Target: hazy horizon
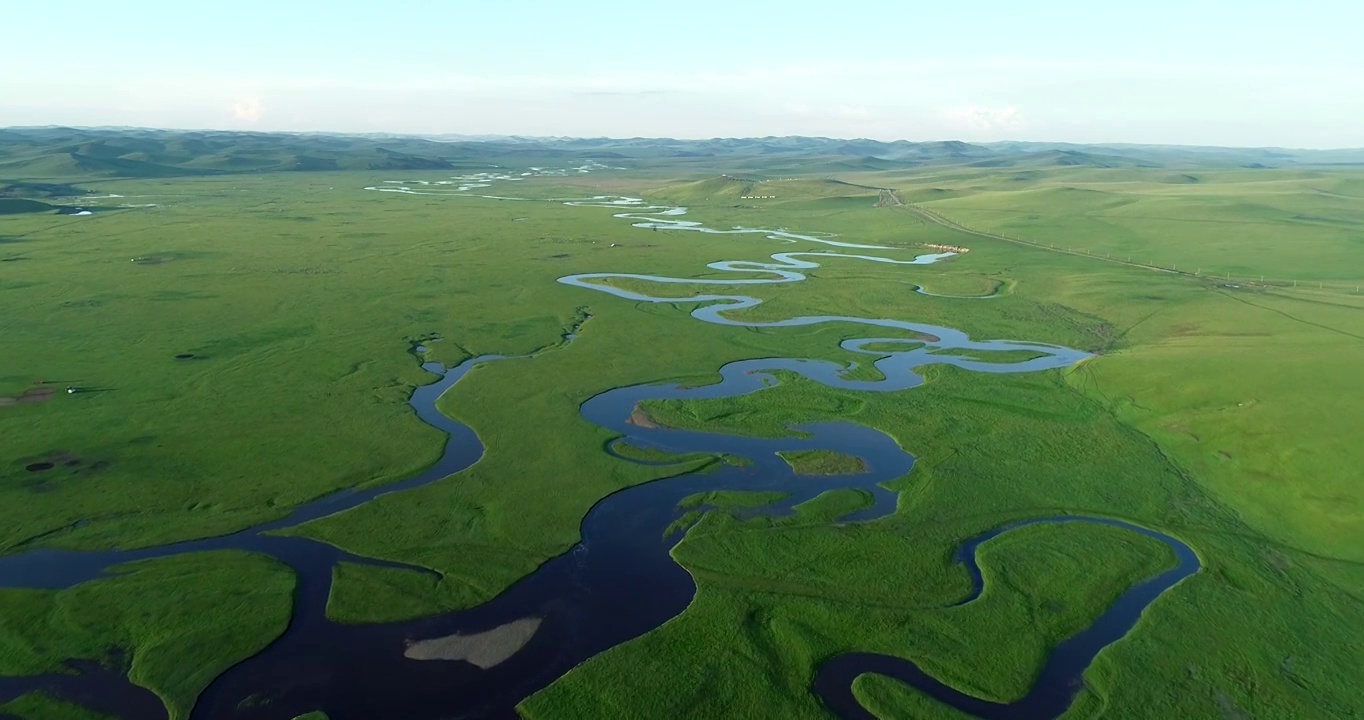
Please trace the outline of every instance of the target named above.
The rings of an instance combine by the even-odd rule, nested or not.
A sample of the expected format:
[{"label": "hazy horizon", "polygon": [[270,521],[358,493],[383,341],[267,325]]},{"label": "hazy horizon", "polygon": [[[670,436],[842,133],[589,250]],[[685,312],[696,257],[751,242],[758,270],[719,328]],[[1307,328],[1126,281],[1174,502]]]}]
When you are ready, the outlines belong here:
[{"label": "hazy horizon", "polygon": [[[991,2],[964,8],[877,9],[874,13],[831,14],[812,3],[784,5],[782,11],[697,0],[683,14],[609,1],[588,10],[541,2],[468,7],[416,0],[375,8],[354,2],[238,3],[230,11],[158,0],[136,0],[118,6],[75,0],[65,6],[60,53],[36,32],[11,38],[12,56],[34,59],[35,73],[0,76],[0,126],[107,126],[295,132],[679,138],[798,136],[908,140],[1013,141],[1321,149],[1364,148],[1364,51],[1351,35],[1364,19],[1364,8],[1343,2],[1270,9],[1218,1],[1189,5],[1158,0],[1135,12],[1067,1],[1038,8]],[[42,27],[52,14],[32,5],[8,10],[13,27]]]},{"label": "hazy horizon", "polygon": [[1015,143],[1045,145],[1073,145],[1079,147],[1164,147],[1198,149],[1254,150],[1274,150],[1319,152],[1364,150],[1364,146],[1318,147],[1303,147],[1280,145],[1195,145],[1166,143],[1078,142],[1063,140],[1002,140],[968,141],[957,138],[894,138],[884,139],[852,136],[804,135],[696,136],[692,137],[672,136],[548,135],[481,133],[417,133],[386,131],[272,130],[253,128],[205,127],[167,127],[124,125],[73,125],[49,124],[0,126],[0,130],[16,130],[67,129],[89,131],[112,131],[129,130],[180,133],[244,133],[290,135],[381,136],[478,142],[484,139],[555,140],[671,140],[684,141],[757,140],[769,138],[800,138],[837,140],[853,142],[867,140],[888,143],[902,142],[917,143],[960,142],[981,146]]}]

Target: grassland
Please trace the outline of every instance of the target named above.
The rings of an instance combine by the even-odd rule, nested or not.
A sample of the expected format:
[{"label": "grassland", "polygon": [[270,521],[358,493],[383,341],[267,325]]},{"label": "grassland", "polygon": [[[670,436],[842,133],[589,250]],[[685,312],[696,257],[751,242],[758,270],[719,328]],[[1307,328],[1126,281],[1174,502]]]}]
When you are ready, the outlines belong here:
[{"label": "grassland", "polygon": [[109,720],[109,716],[91,711],[84,706],[40,693],[30,693],[4,705],[0,705],[0,711],[18,717],[40,717],[46,720]]},{"label": "grassland", "polygon": [[[287,626],[291,609],[292,573],[273,559],[236,552],[176,557],[124,566],[117,577],[83,584],[64,591],[3,590],[5,611],[0,617],[0,653],[6,674],[36,674],[61,670],[60,663],[68,658],[96,659],[122,666],[134,682],[158,693],[174,716],[185,717],[199,693],[219,673],[256,652]],[[52,702],[32,697],[5,711],[27,717],[48,717],[47,711],[80,718],[76,712],[59,703],[51,710],[25,710],[49,706]]]},{"label": "grassland", "polygon": [[[1052,172],[1036,178],[961,175],[955,182],[931,181],[959,197],[923,202],[925,206],[974,227],[1058,246],[1086,247],[1094,254],[1149,256],[1158,264],[1202,269],[1208,278],[1163,283],[1150,273],[1147,292],[1116,290],[1111,283],[1127,274],[1101,272],[1098,261],[1088,263],[1093,272],[1069,280],[1073,288],[1100,301],[1107,317],[1117,317],[1116,299],[1161,300],[1156,303],[1138,302],[1117,352],[1073,378],[1076,385],[1159,442],[1203,484],[1261,528],[1309,552],[1356,562],[1364,558],[1341,542],[1364,514],[1364,497],[1354,479],[1334,468],[1357,466],[1363,459],[1338,430],[1359,421],[1349,398],[1358,387],[1357,368],[1364,336],[1364,296],[1357,291],[1364,269],[1358,262],[1364,247],[1364,217],[1356,200],[1361,183],[1353,174],[1322,171],[1204,171],[1182,184],[1159,172],[1124,174],[1076,170]],[[1289,283],[1290,287],[1244,285],[1263,276]],[[1171,302],[1175,288],[1187,300]]]},{"label": "grassland", "polygon": [[1004,363],[1011,363],[1027,361],[1041,356],[1041,354],[1030,350],[995,351],[966,351],[959,349],[952,348],[934,351],[933,355],[943,355],[966,356],[981,362]]},{"label": "grassland", "polygon": [[[841,527],[831,521],[868,500],[860,492],[830,491],[780,520],[726,513],[765,498],[710,495],[692,499],[707,510],[673,553],[699,585],[693,606],[657,631],[595,657],[522,706],[528,718],[754,715],[824,717],[807,684],[819,661],[849,649],[903,654],[950,683],[997,700],[1020,696],[1053,643],[1086,624],[1123,588],[1170,562],[1161,545],[1113,528],[1056,526],[1013,532],[982,548],[988,595],[958,609],[968,578],[950,556],[959,541],[1007,520],[1073,511],[1120,518],[1174,533],[1198,550],[1205,569],[1155,602],[1132,635],[1099,656],[1069,717],[1329,717],[1363,713],[1355,684],[1364,645],[1364,492],[1354,475],[1364,456],[1347,429],[1364,426],[1364,297],[1350,291],[1363,273],[1356,202],[1364,183],[1355,172],[1061,168],[939,168],[846,174],[851,186],[814,177],[697,178],[687,165],[522,182],[513,194],[545,198],[633,191],[690,206],[710,226],[781,226],[918,251],[925,244],[966,244],[972,251],[940,265],[906,268],[831,259],[801,283],[747,288],[765,300],[750,319],[829,313],[910,319],[961,328],[974,336],[1060,343],[1101,353],[1068,372],[996,376],[931,366],[924,387],[887,395],[837,391],[797,379],[742,399],[652,403],[649,415],[667,425],[767,436],[811,419],[846,418],[885,430],[919,458],[889,519]],[[0,548],[143,546],[237,530],[336,489],[389,483],[434,461],[441,439],[404,405],[412,387],[430,380],[406,348],[437,332],[431,357],[450,363],[481,353],[532,354],[478,367],[439,402],[445,412],[473,426],[488,448],[482,461],[456,476],[296,529],[361,554],[423,565],[442,576],[344,563],[336,569],[329,614],[348,623],[411,617],[481,603],[574,542],[583,513],[608,492],[712,462],[702,457],[659,468],[626,463],[602,452],[612,435],[578,416],[579,403],[608,388],[649,381],[712,382],[721,363],[758,356],[866,361],[837,347],[861,330],[839,325],[757,330],[700,324],[685,305],[639,305],[554,283],[565,273],[606,271],[706,277],[705,262],[828,247],[632,228],[605,210],[538,203],[367,193],[360,189],[392,175],[359,171],[136,179],[64,178],[97,193],[125,195],[88,218],[25,212],[0,218],[0,397],[17,397],[43,380],[87,391],[0,407]],[[131,678],[161,695],[178,718],[214,673],[272,639],[288,618],[289,571],[260,557],[189,556],[138,565],[134,572],[61,591],[0,590],[0,674],[40,673],[71,657],[107,658],[111,647],[126,650]],[[1105,262],[1101,255],[1130,254],[1244,275],[1303,276],[1301,288],[1243,287]],[[882,716],[954,717],[950,711],[884,679],[862,678],[857,691]],[[878,187],[978,230],[1092,250],[1074,255],[972,234],[928,222],[911,207],[877,206]],[[2,709],[22,717],[79,716],[32,696]],[[947,294],[1003,293],[986,301],[921,296],[912,285]],[[25,467],[55,456],[80,462],[34,473]],[[590,315],[571,344],[562,337],[587,311]]]},{"label": "grassland", "polygon": [[693,460],[706,459],[711,457],[700,453],[687,453],[681,454],[669,452],[658,448],[636,445],[624,441],[615,443],[611,446],[612,450],[623,457],[650,463],[664,463],[668,464],[685,462]]},{"label": "grassland", "polygon": [[854,474],[865,470],[865,463],[861,458],[829,450],[810,450],[778,453],[797,474],[816,475],[831,475]]}]

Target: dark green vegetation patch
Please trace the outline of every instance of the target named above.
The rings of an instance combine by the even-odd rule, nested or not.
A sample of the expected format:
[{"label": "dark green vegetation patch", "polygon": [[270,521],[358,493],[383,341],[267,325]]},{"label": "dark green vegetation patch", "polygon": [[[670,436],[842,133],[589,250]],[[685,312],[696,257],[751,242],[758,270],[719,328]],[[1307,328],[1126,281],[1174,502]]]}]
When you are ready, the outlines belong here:
[{"label": "dark green vegetation patch", "polygon": [[11,182],[0,186],[0,198],[53,198],[74,197],[91,194],[91,191],[66,183],[24,182]]},{"label": "dark green vegetation patch", "polygon": [[38,213],[55,212],[58,208],[47,203],[35,200],[0,197],[0,215],[16,215],[30,213]]}]

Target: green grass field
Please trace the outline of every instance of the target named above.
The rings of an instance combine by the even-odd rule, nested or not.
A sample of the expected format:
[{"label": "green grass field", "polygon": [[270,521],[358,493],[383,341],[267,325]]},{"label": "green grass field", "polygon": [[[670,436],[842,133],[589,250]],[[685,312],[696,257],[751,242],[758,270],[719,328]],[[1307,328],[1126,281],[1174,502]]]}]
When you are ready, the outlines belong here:
[{"label": "green grass field", "polygon": [[[1097,353],[1073,369],[995,376],[930,366],[923,387],[888,394],[841,391],[797,379],[739,399],[650,402],[647,415],[662,425],[771,436],[793,423],[845,418],[886,431],[917,458],[890,518],[845,525],[834,520],[869,501],[862,492],[830,491],[777,520],[726,512],[774,498],[722,492],[691,498],[696,523],[673,553],[699,586],[692,606],[657,630],[593,658],[521,705],[525,717],[828,717],[808,687],[820,661],[851,649],[903,655],[954,686],[1000,701],[1023,694],[1052,646],[1089,623],[1119,592],[1172,562],[1162,544],[1113,527],[1032,526],[982,546],[989,592],[978,603],[951,609],[969,585],[950,553],[960,541],[1009,520],[1071,512],[1119,518],[1176,535],[1197,550],[1204,569],[1154,602],[1131,634],[1099,655],[1068,717],[1348,717],[1364,713],[1356,676],[1364,660],[1364,488],[1359,484],[1364,387],[1364,175],[1355,170],[941,166],[787,176],[789,160],[725,159],[727,178],[690,160],[634,161],[629,169],[519,182],[493,191],[537,199],[620,193],[685,204],[706,225],[779,227],[899,248],[906,258],[933,244],[966,245],[970,252],[933,266],[905,267],[830,258],[804,282],[744,288],[766,302],[744,314],[755,321],[821,313],[896,318],[961,328],[974,336],[1064,344]],[[406,619],[482,603],[574,543],[586,510],[612,491],[718,461],[617,445],[618,453],[670,465],[632,465],[604,452],[614,435],[579,416],[579,403],[612,387],[655,381],[710,383],[725,361],[772,356],[867,362],[837,346],[863,329],[840,325],[761,329],[713,326],[690,318],[691,304],[638,304],[554,282],[570,272],[628,272],[716,279],[705,263],[830,247],[761,238],[636,229],[602,208],[363,191],[388,179],[446,179],[452,171],[371,169],[135,178],[73,174],[64,160],[46,175],[116,199],[84,200],[97,214],[67,217],[7,198],[0,233],[0,550],[129,548],[233,532],[341,488],[378,486],[414,473],[438,458],[442,439],[405,405],[412,388],[432,380],[409,351],[411,341],[440,334],[428,357],[448,363],[483,353],[531,355],[478,367],[439,401],[440,409],[473,427],[488,449],[466,472],[293,529],[363,555],[422,565],[441,575],[345,563],[337,567],[328,613],[343,623]],[[0,589],[0,675],[51,672],[69,658],[118,659],[180,719],[209,680],[283,631],[294,586],[288,570],[268,558],[230,552],[161,559],[60,592]],[[884,718],[961,716],[899,684],[868,675],[855,691]],[[92,717],[60,699],[29,695],[0,709],[23,718]],[[854,472],[860,459],[818,452],[786,458],[802,474]],[[1200,270],[1195,277],[1108,261],[1130,256],[1141,263]],[[983,234],[931,223],[916,206]],[[879,187],[894,188],[907,206],[883,204]],[[588,314],[571,344],[562,336]]]},{"label": "green grass field", "polygon": [[865,463],[858,457],[828,450],[808,450],[778,453],[796,473],[811,475],[829,475],[854,474],[865,470]]}]

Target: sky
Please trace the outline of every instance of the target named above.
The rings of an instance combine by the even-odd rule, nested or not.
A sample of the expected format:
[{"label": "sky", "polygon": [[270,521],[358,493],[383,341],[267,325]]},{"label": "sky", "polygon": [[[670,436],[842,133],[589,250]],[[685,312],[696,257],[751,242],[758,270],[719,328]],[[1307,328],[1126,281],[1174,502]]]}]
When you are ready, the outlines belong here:
[{"label": "sky", "polygon": [[1354,0],[1149,0],[1139,3],[1055,0],[910,3],[699,0],[684,3],[455,0],[290,0],[65,2],[14,4],[4,10],[6,70],[0,74],[0,126],[65,125],[437,134],[684,138],[793,135],[919,140],[1112,142],[1277,147],[1364,147],[1364,4]]}]

